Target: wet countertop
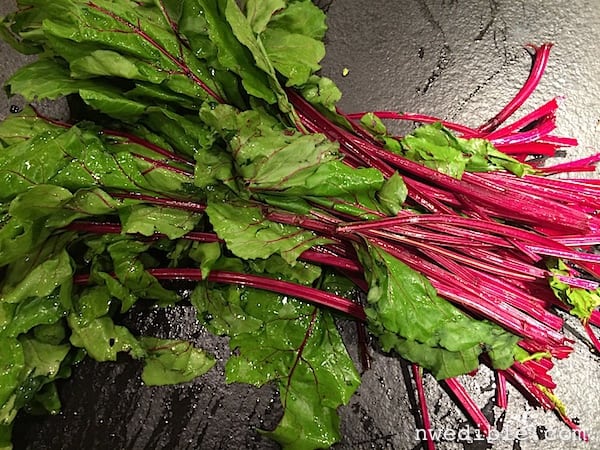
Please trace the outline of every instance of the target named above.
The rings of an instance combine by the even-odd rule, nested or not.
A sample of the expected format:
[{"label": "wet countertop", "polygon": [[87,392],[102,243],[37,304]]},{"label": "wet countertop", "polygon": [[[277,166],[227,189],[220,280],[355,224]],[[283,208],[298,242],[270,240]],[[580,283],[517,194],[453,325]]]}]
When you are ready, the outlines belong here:
[{"label": "wet countertop", "polygon": [[[581,145],[571,157],[587,155],[600,148],[600,10],[598,0],[551,0],[531,2],[524,0],[336,0],[319,2],[328,12],[327,54],[322,71],[337,82],[344,94],[341,105],[345,112],[388,109],[425,113],[473,126],[479,125],[499,110],[514,95],[527,76],[531,61],[524,44],[556,43],[541,86],[524,107],[525,112],[558,94],[566,97],[558,120],[559,134],[577,137]],[[198,326],[191,307],[182,305],[165,310],[138,307],[122,320],[137,332],[165,337],[190,339],[215,353],[218,366],[204,377],[186,385],[157,388],[144,387],[140,378],[141,366],[125,356],[115,363],[98,363],[87,360],[75,369],[72,378],[59,384],[64,411],[53,417],[18,417],[14,432],[15,449],[266,449],[278,447],[260,436],[256,429],[273,427],[280,416],[277,394],[273,389],[224,384],[223,369],[228,350],[226,340],[210,336]],[[428,377],[426,387],[434,429],[440,433],[440,449],[600,449],[600,357],[590,353],[577,322],[567,321],[568,334],[577,341],[575,353],[568,360],[559,362],[553,373],[559,387],[555,390],[591,437],[591,444],[583,444],[569,434],[554,414],[533,408],[512,388],[506,413],[493,406],[494,382],[489,371],[481,370],[477,376],[462,379],[497,430],[489,444],[482,440],[440,387]],[[398,359],[373,351],[373,367],[363,375],[363,385],[347,407],[341,408],[343,440],[337,449],[419,449],[414,412],[415,403],[405,365]],[[0,74],[2,81],[27,60],[0,43]],[[340,324],[352,353],[356,351],[352,325]],[[4,117],[17,99],[7,100],[3,95],[0,99],[0,117]],[[10,0],[0,0],[0,14],[15,8]],[[53,115],[66,115],[65,104],[51,105]]]}]

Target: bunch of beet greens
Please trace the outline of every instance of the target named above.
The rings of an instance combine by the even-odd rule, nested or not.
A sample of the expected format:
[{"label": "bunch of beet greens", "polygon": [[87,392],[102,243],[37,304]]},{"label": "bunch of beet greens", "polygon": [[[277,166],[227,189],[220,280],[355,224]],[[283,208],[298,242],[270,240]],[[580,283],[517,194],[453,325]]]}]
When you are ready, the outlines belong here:
[{"label": "bunch of beet greens", "polygon": [[[555,410],[585,439],[553,393],[554,383],[548,373],[555,358],[566,358],[572,349],[562,330],[561,308],[578,317],[596,348],[600,345],[591,327],[600,325],[600,257],[592,250],[600,241],[600,184],[593,180],[550,179],[547,174],[592,170],[596,157],[551,167],[537,167],[538,158],[576,144],[573,139],[554,136],[556,99],[508,125],[504,125],[536,87],[548,59],[550,44],[531,49],[535,60],[529,79],[513,100],[489,122],[475,129],[421,115],[380,112],[345,115],[335,108],[341,94],[332,81],[317,74],[324,51],[325,15],[308,0],[200,0],[19,0],[19,10],[3,19],[2,35],[17,51],[40,54],[37,61],[19,70],[9,81],[10,92],[32,100],[68,96],[83,107],[77,122],[65,123],[40,115],[31,106],[0,123],[0,446],[10,446],[11,425],[19,409],[56,411],[60,407],[54,380],[69,376],[70,368],[86,354],[99,361],[114,360],[120,351],[145,361],[142,379],[149,385],[185,382],[208,371],[215,362],[208,353],[185,342],[137,336],[113,321],[141,298],[166,307],[180,300],[181,285],[193,288],[189,299],[207,330],[228,337],[233,353],[226,365],[226,381],[259,385],[275,381],[285,413],[275,430],[265,433],[288,449],[326,448],[339,440],[337,407],[348,402],[361,380],[336,328],[335,316],[350,316],[366,327],[384,352],[394,352],[412,363],[426,429],[430,427],[421,381],[422,369],[443,380],[484,434],[490,425],[456,378],[485,364],[496,371],[497,404],[505,407],[507,380],[538,405]],[[382,120],[410,120],[426,124],[401,139],[388,133]]]}]

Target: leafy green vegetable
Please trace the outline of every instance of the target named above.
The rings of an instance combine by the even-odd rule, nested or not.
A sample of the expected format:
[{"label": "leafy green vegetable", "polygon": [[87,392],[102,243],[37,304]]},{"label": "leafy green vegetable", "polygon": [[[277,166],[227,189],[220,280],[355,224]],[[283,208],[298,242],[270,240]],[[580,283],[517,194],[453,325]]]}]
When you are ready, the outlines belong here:
[{"label": "leafy green vegetable", "polygon": [[[377,159],[369,168],[359,160],[363,141],[407,158],[458,180],[467,172],[507,170],[521,177],[530,172],[529,166],[499,152],[486,139],[459,139],[439,123],[423,127],[402,139],[391,136],[376,114],[364,115],[360,131],[336,110],[341,93],[332,80],[317,75],[324,54],[325,14],[309,0],[179,0],[155,1],[19,0],[20,10],[3,19],[1,35],[21,51],[40,54],[37,61],[17,71],[8,82],[8,90],[34,100],[72,95],[83,102],[83,121],[72,125],[46,118],[29,108],[0,124],[0,444],[9,446],[11,425],[18,410],[55,412],[60,405],[54,383],[86,354],[99,361],[115,361],[121,352],[145,361],[141,377],[147,385],[181,384],[205,373],[216,363],[208,353],[186,341],[137,335],[122,324],[121,319],[140,299],[162,308],[182,300],[182,289],[190,287],[190,300],[204,326],[214,334],[229,336],[232,354],[226,365],[226,380],[259,386],[273,382],[279,390],[285,414],[275,429],[262,431],[288,449],[328,448],[340,439],[338,407],[347,403],[361,381],[329,310],[298,299],[306,299],[364,320],[363,306],[340,296],[355,298],[368,282],[366,320],[385,351],[393,351],[444,379],[475,370],[484,354],[494,368],[508,369],[516,359],[525,364],[532,355],[516,346],[518,338],[497,325],[470,316],[441,297],[426,278],[369,240],[373,235],[402,240],[402,226],[368,230],[371,221],[423,211],[413,196],[414,185]],[[552,285],[559,297],[574,305],[573,312],[586,320],[598,305],[597,294],[561,284],[558,274]],[[436,225],[405,229],[424,243],[442,229],[456,241],[485,234]],[[303,109],[314,105],[316,119],[325,121],[322,135]],[[432,202],[448,200],[432,189]],[[461,262],[467,258],[471,246],[455,258]],[[343,232],[354,224],[364,231]],[[440,245],[442,256],[453,245]],[[267,292],[248,286],[260,286],[280,293]],[[349,135],[353,154],[345,150]],[[488,241],[496,242],[502,238],[492,234]]]},{"label": "leafy green vegetable", "polygon": [[303,251],[313,246],[330,242],[330,240],[298,227],[273,222],[265,218],[260,207],[241,201],[224,201],[217,198],[208,205],[207,212],[214,229],[221,238],[225,240],[230,251],[240,258],[247,259],[266,258],[275,254],[281,255],[287,263],[293,263]]},{"label": "leafy green vegetable", "polygon": [[339,405],[347,403],[359,384],[359,377],[329,314],[293,299],[248,289],[243,291],[238,288],[230,287],[206,291],[203,287],[196,289],[192,297],[193,304],[198,308],[200,316],[207,318],[207,326],[218,334],[227,334],[231,337],[230,346],[239,353],[228,360],[226,368],[226,378],[228,382],[242,382],[260,386],[270,381],[276,381],[279,387],[284,408],[284,417],[276,429],[266,434],[279,442],[286,448],[317,448],[328,447],[339,439],[339,420],[335,411]]},{"label": "leafy green vegetable", "polygon": [[521,176],[531,171],[527,165],[520,163],[513,158],[496,150],[490,142],[484,139],[463,139],[455,136],[447,130],[439,123],[420,127],[402,140],[403,153],[410,159],[421,162],[427,166],[454,177],[460,179],[465,170],[473,172],[497,170],[502,168]]},{"label": "leafy green vegetable", "polygon": [[451,304],[439,297],[434,289],[424,276],[414,271],[383,250],[372,245],[367,245],[367,249],[357,248],[362,263],[366,269],[367,280],[370,286],[367,298],[369,306],[366,310],[369,320],[371,331],[378,337],[384,351],[395,350],[406,358],[431,371],[434,376],[439,379],[452,377],[473,371],[478,367],[480,353],[487,352],[496,368],[504,369],[512,365],[518,339],[501,328],[488,322],[472,319]]}]

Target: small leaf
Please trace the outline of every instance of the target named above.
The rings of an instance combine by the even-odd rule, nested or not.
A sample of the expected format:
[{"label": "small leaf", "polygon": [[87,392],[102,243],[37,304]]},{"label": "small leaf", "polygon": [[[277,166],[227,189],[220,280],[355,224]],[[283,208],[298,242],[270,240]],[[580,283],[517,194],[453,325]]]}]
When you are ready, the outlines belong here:
[{"label": "small leaf", "polygon": [[194,347],[190,342],[152,338],[143,336],[140,340],[142,346],[146,349],[147,355],[144,359],[144,368],[141,376],[146,385],[155,386],[184,383],[204,374],[214,366],[215,360],[201,349]]}]

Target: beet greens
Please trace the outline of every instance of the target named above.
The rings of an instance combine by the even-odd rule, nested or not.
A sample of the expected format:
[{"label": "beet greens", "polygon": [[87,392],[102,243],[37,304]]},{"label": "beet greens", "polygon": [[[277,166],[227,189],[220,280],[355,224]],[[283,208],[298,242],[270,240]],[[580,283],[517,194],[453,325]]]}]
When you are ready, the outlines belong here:
[{"label": "beet greens", "polygon": [[[555,410],[582,436],[552,391],[556,386],[548,372],[556,359],[567,358],[572,349],[556,309],[567,310],[580,319],[593,344],[600,348],[592,327],[600,325],[600,257],[592,251],[599,242],[597,211],[600,185],[594,181],[550,179],[549,174],[590,170],[598,157],[548,167],[540,166],[538,156],[549,156],[577,144],[573,139],[553,135],[558,98],[504,126],[534,90],[545,69],[551,46],[532,47],[534,65],[527,81],[511,102],[481,127],[472,128],[424,115],[386,111],[345,114],[335,107],[341,94],[332,81],[317,75],[324,51],[325,15],[309,1],[261,1],[208,0],[138,1],[28,0],[3,20],[3,37],[21,52],[40,54],[39,60],[19,70],[8,82],[9,91],[30,100],[68,96],[82,104],[83,116],[68,124],[45,116],[30,107],[0,123],[0,322],[0,363],[8,369],[0,373],[0,445],[9,446],[11,425],[18,410],[37,408],[54,411],[61,406],[53,382],[69,375],[70,368],[86,354],[99,361],[115,360],[120,351],[144,361],[143,381],[152,385],[186,382],[210,370],[214,363],[209,349],[194,348],[190,343],[135,336],[117,320],[142,298],[165,307],[181,300],[182,285],[191,287],[190,300],[204,326],[214,334],[229,336],[233,355],[226,364],[226,380],[260,386],[270,381],[278,386],[285,414],[276,428],[265,433],[289,449],[326,448],[340,440],[337,408],[348,402],[361,380],[335,325],[336,315],[348,316],[366,324],[380,351],[393,353],[411,362],[425,429],[430,421],[421,381],[425,370],[446,385],[468,416],[486,435],[491,427],[456,377],[486,365],[495,370],[498,406],[506,406],[506,382],[514,384],[538,405]],[[384,120],[406,120],[425,124],[403,138],[388,133]]]}]

